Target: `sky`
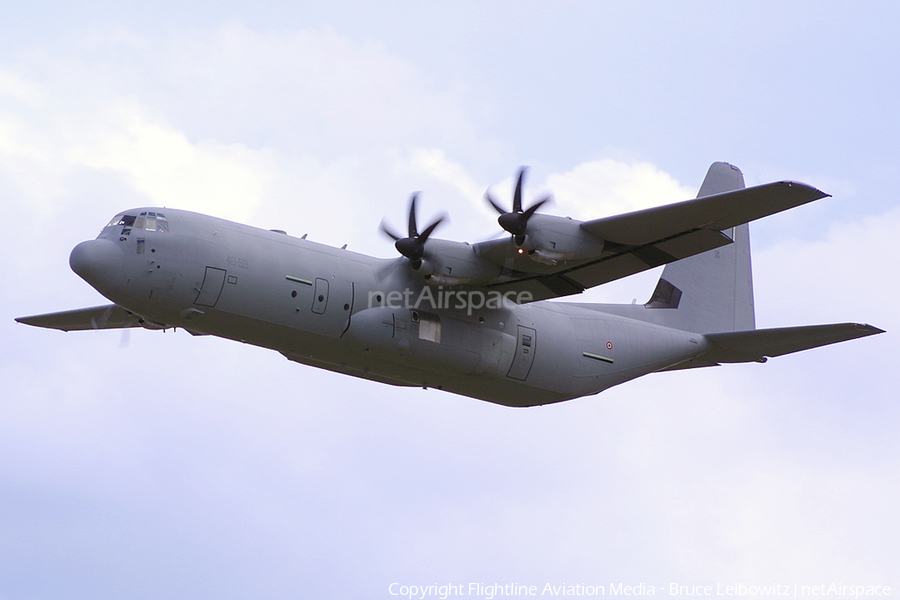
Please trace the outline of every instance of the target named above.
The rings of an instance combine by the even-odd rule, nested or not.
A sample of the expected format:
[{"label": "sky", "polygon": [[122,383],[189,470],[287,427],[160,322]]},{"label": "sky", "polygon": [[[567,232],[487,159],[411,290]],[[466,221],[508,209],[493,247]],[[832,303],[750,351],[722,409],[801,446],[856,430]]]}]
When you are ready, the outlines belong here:
[{"label": "sky", "polygon": [[[0,18],[0,253],[0,600],[51,598],[392,598],[401,586],[513,583],[531,586],[644,584],[664,596],[675,585],[885,585],[900,595],[900,459],[896,303],[900,286],[894,253],[900,218],[895,182],[900,171],[900,43],[895,31],[900,8],[887,2],[631,2],[158,2],[85,1],[17,3]],[[103,304],[106,300],[68,269],[68,253],[126,207],[156,205],[194,210],[382,257],[396,255],[377,224],[402,225],[409,195],[421,190],[420,221],[449,212],[439,237],[476,242],[496,234],[496,215],[482,199],[487,188],[509,203],[515,171],[527,164],[526,202],[552,191],[552,213],[587,219],[694,197],[710,163],[722,159],[742,168],[748,186],[790,178],[814,185],[833,196],[754,223],[751,229],[758,327],[854,321],[882,327],[886,334],[754,364],[651,375],[593,396],[544,407],[516,410],[433,390],[397,389],[288,362],[278,353],[212,338],[146,330],[65,333],[17,325],[15,317]],[[644,302],[659,274],[655,271],[588,291],[583,301]]]}]

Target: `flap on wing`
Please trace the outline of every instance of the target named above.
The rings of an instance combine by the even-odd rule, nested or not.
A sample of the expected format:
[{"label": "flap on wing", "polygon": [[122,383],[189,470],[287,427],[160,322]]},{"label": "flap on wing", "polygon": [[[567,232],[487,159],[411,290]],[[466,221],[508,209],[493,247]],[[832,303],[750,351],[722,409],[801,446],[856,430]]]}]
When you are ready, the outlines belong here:
[{"label": "flap on wing", "polygon": [[626,246],[641,246],[658,243],[685,235],[699,229],[724,230],[828,196],[824,192],[802,183],[783,181],[699,198],[678,203],[585,222],[581,227],[586,231],[608,242]]},{"label": "flap on wing", "polygon": [[605,251],[596,259],[580,262],[568,267],[557,267],[556,273],[540,274],[523,274],[517,279],[487,286],[498,291],[529,291],[535,301],[576,294],[586,289],[729,244],[733,241],[728,235],[716,230],[699,229],[678,237],[639,247],[618,247],[614,244],[609,245],[615,250]]},{"label": "flap on wing", "polygon": [[15,318],[17,322],[29,325],[66,331],[127,328],[141,326],[142,319],[136,315],[115,304],[25,317]]}]

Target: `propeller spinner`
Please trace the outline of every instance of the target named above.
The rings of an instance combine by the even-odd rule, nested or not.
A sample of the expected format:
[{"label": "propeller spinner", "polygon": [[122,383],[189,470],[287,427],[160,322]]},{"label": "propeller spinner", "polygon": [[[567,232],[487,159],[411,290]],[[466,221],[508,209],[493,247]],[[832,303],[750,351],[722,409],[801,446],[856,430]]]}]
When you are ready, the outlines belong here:
[{"label": "propeller spinner", "polygon": [[553,199],[550,195],[546,196],[536,202],[526,210],[523,210],[521,201],[523,180],[527,168],[523,167],[519,169],[517,182],[514,194],[512,212],[507,212],[492,196],[489,190],[485,192],[485,197],[490,205],[500,214],[498,222],[503,229],[512,234],[516,245],[521,247],[525,242],[528,221],[535,212],[543,205]]},{"label": "propeller spinner", "polygon": [[402,237],[394,232],[382,221],[381,230],[395,241],[395,247],[399,253],[408,259],[413,269],[417,270],[421,267],[425,248],[425,244],[432,232],[446,219],[446,215],[440,216],[419,234],[416,221],[416,208],[418,193],[411,195],[408,219],[408,237]]}]

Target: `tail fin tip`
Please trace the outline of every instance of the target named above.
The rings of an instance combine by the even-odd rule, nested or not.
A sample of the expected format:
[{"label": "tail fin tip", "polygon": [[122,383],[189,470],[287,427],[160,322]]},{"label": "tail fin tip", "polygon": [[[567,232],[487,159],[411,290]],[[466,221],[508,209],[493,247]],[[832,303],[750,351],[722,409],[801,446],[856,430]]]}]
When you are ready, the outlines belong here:
[{"label": "tail fin tip", "polygon": [[698,193],[697,197],[701,197],[745,188],[743,174],[739,168],[727,162],[714,162],[710,167]]}]

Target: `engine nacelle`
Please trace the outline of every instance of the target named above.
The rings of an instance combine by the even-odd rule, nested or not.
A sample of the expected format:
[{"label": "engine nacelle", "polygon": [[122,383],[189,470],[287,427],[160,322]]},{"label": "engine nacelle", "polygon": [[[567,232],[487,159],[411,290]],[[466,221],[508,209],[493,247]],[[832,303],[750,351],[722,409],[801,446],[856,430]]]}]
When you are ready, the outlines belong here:
[{"label": "engine nacelle", "polygon": [[473,247],[469,243],[435,239],[428,239],[422,266],[420,270],[429,282],[447,286],[460,285],[477,285],[489,283],[496,280],[501,270],[499,266],[477,255]]},{"label": "engine nacelle", "polygon": [[598,256],[602,252],[605,242],[581,228],[581,222],[570,218],[539,214],[534,214],[528,222],[525,243],[521,246],[533,260],[545,264],[554,265],[562,261],[582,259]]}]

